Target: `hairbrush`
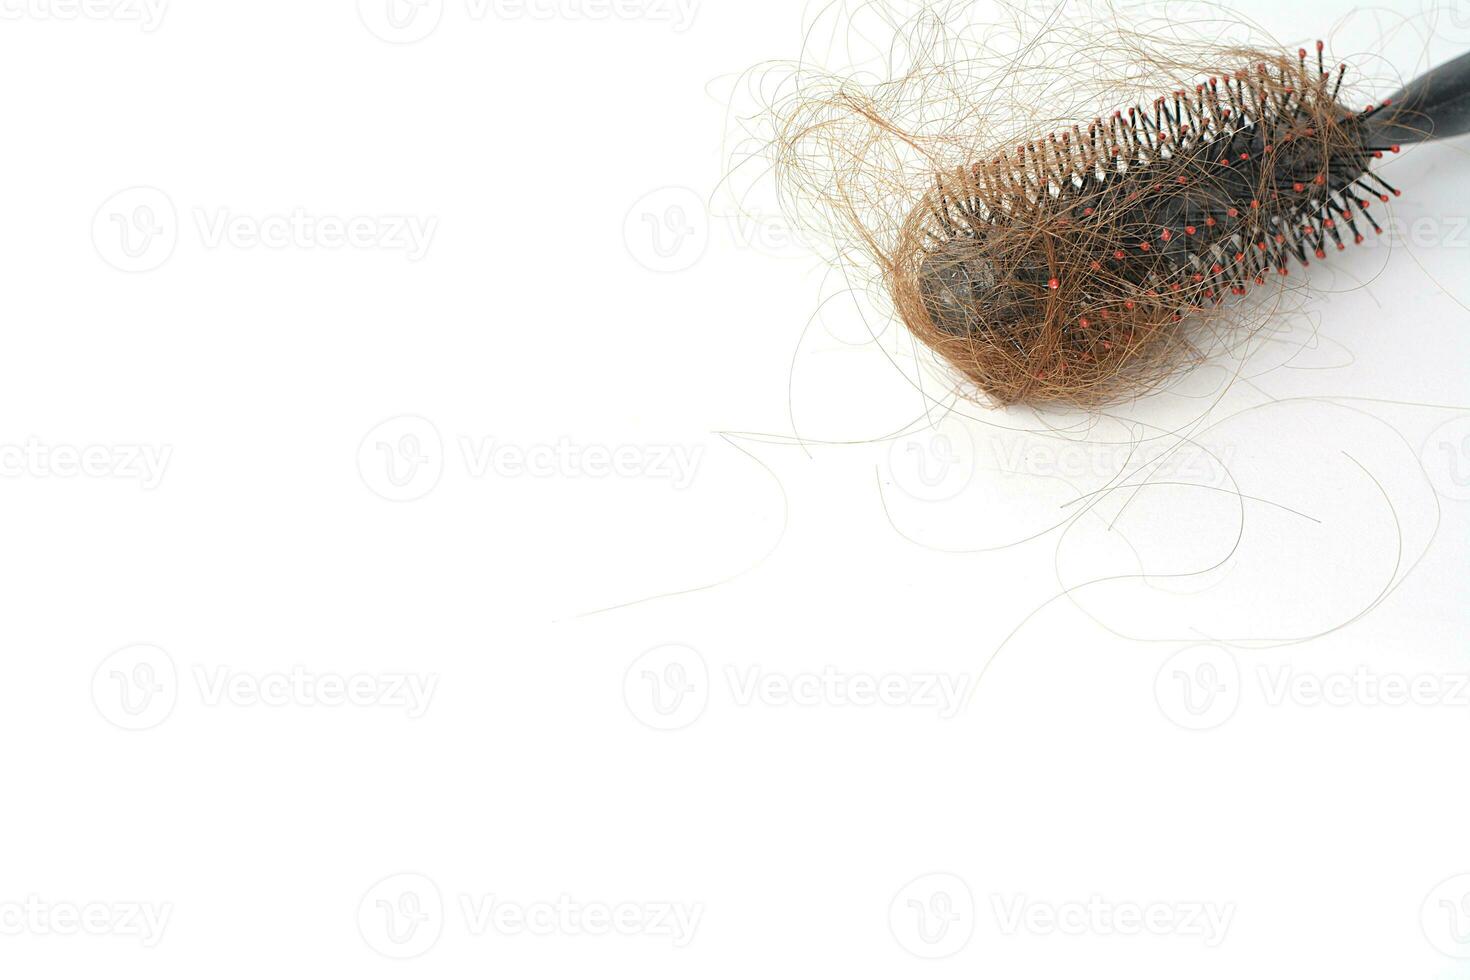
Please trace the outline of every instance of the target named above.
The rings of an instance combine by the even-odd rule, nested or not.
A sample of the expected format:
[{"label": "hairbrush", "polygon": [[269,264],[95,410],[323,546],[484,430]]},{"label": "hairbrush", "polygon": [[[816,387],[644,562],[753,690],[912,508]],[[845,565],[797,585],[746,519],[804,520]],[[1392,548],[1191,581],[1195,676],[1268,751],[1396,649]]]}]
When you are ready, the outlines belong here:
[{"label": "hairbrush", "polygon": [[1089,406],[1140,390],[1171,372],[1191,346],[1181,322],[1210,315],[1229,299],[1383,230],[1373,206],[1401,193],[1373,170],[1374,161],[1408,143],[1454,136],[1470,130],[1470,53],[1433,69],[1384,100],[1358,110],[1340,103],[1345,66],[1325,68],[1320,41],[1314,59],[1302,48],[1295,57],[1241,51],[1241,67],[1107,116],[1026,142],[1000,156],[939,172],[902,226],[896,247],[883,256],[883,272],[898,313],[912,332],[998,404],[1060,402]]}]

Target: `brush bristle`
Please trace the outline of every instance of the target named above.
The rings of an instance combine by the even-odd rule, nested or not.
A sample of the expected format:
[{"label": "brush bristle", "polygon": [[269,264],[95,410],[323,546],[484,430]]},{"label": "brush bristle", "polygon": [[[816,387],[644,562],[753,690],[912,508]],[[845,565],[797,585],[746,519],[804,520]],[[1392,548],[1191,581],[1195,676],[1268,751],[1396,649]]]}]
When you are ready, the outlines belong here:
[{"label": "brush bristle", "polygon": [[1200,82],[1193,87],[1018,147],[1014,153],[941,174],[904,229],[909,246],[889,274],[900,312],[912,330],[999,402],[1057,400],[1090,405],[1137,384],[1138,374],[1171,362],[1185,345],[1179,322],[1326,254],[1382,229],[1369,207],[1400,193],[1368,169],[1372,159],[1398,147],[1373,147],[1368,119],[1385,106],[1353,112],[1337,102],[1344,71],[1322,68],[1320,42],[1315,66],[1305,51]]}]

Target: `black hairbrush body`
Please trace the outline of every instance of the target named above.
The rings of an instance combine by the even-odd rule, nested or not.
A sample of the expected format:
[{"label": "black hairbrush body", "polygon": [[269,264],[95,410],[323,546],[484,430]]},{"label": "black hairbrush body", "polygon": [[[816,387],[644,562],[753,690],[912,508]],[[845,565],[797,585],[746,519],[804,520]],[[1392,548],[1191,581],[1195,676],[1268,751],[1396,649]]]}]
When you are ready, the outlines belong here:
[{"label": "black hairbrush body", "polygon": [[1387,103],[1398,108],[1392,115],[1377,115],[1369,125],[1372,140],[1379,143],[1402,144],[1437,138],[1447,138],[1470,132],[1470,52],[1428,71],[1391,96]]}]

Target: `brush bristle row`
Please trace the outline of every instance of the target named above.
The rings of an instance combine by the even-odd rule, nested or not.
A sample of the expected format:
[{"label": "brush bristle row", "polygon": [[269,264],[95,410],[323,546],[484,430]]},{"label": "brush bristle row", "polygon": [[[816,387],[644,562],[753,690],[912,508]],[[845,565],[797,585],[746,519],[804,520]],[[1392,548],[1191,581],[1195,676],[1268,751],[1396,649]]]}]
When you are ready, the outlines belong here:
[{"label": "brush bristle row", "polygon": [[1167,357],[1166,349],[1181,342],[1172,324],[1302,265],[1383,230],[1370,208],[1400,192],[1368,169],[1372,160],[1399,147],[1372,145],[1372,118],[1386,103],[1353,112],[1338,103],[1344,69],[1325,70],[1319,42],[1315,65],[1309,65],[1307,51],[1210,78],[1193,86],[1021,145],[1014,152],[940,174],[907,226],[909,264],[896,263],[891,275],[900,310],[911,328],[1000,402],[1053,397],[1094,402],[1135,366]]}]

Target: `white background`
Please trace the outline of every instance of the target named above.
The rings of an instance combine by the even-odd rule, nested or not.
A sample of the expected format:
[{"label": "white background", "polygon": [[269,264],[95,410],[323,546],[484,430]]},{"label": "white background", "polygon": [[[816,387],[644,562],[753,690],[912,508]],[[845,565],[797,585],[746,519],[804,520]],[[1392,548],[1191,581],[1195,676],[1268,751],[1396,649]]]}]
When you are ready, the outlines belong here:
[{"label": "white background", "polygon": [[[958,406],[895,331],[876,325],[757,196],[739,219],[723,194],[736,75],[762,59],[795,57],[816,9],[780,2],[489,5],[434,0],[395,28],[376,1],[124,4],[5,0],[0,40],[5,155],[0,512],[6,677],[0,695],[7,775],[0,813],[0,973],[14,977],[409,976],[1470,977],[1466,649],[1470,458],[1470,256],[1463,145],[1422,147],[1384,170],[1407,190],[1394,211],[1423,240],[1345,254],[1307,277],[1317,297],[1212,408],[1227,366],[1094,423]],[[1470,46],[1470,7],[1423,22],[1415,0],[1394,0],[1413,26],[1386,39],[1363,15],[1342,28],[1340,51],[1381,50],[1402,73]],[[1334,29],[1339,4],[1256,2],[1245,9],[1291,46]]]}]

